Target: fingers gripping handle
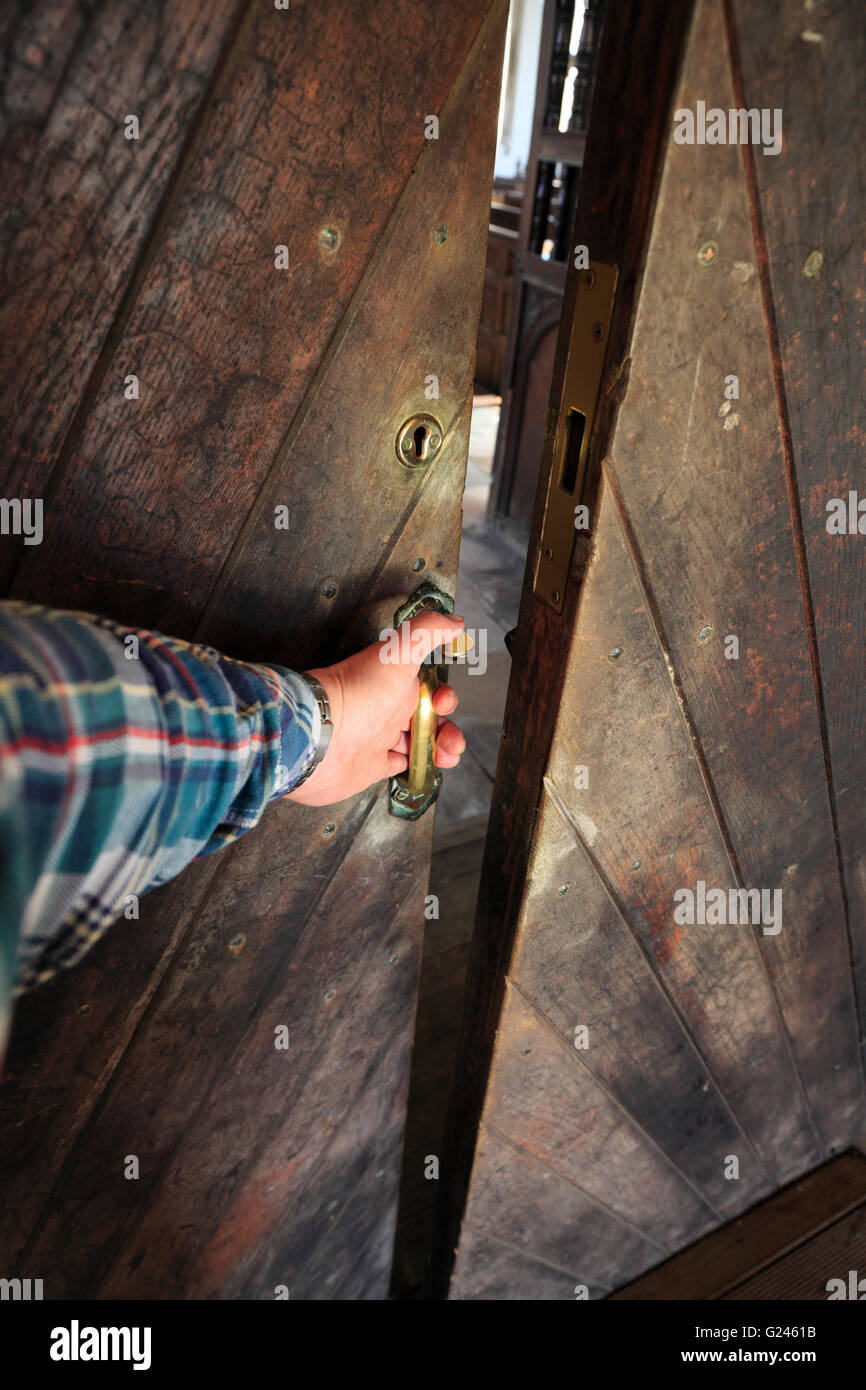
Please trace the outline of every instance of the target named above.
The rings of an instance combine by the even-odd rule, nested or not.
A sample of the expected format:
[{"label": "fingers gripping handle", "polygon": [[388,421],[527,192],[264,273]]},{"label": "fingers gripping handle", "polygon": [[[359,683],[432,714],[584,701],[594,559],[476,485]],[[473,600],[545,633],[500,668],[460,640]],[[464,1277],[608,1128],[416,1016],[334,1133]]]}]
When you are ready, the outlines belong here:
[{"label": "fingers gripping handle", "polygon": [[[435,802],[441,786],[442,772],[435,765],[438,720],[433,705],[433,695],[438,685],[447,679],[447,666],[425,660],[419,671],[419,697],[412,723],[408,771],[389,779],[389,811],[402,819],[416,820]],[[454,601],[429,581],[425,581],[395,614],[395,629],[424,610],[434,610],[449,615],[454,611]]]}]

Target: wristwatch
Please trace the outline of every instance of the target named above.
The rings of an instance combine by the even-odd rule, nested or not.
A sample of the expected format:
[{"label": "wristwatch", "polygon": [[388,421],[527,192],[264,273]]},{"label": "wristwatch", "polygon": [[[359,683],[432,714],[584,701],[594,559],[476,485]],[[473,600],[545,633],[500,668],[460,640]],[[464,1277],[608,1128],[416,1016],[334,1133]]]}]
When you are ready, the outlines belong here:
[{"label": "wristwatch", "polygon": [[311,775],[324,758],[329,746],[333,724],[328,696],[322,684],[314,677],[308,673],[300,672],[300,678],[306,682],[315,696],[321,717],[321,727],[318,744],[312,762],[298,781],[291,790],[297,790]]}]

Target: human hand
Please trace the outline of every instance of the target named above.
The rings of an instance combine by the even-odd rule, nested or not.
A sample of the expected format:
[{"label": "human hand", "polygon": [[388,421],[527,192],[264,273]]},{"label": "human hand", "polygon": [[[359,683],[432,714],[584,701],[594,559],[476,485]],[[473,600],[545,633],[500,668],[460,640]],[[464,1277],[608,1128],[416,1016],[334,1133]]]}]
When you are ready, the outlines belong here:
[{"label": "human hand", "polygon": [[[333,724],[329,746],[321,763],[298,789],[287,794],[288,798],[305,805],[325,806],[341,801],[392,775],[407,772],[411,722],[419,697],[418,666],[435,648],[463,631],[464,620],[428,610],[403,626],[397,660],[389,649],[397,643],[378,642],[327,668],[311,668],[308,673],[321,682],[329,699]],[[433,706],[440,718],[437,738],[436,765],[442,768],[454,768],[466,746],[462,732],[446,718],[457,707],[458,697],[449,685],[440,685],[433,695]]]}]

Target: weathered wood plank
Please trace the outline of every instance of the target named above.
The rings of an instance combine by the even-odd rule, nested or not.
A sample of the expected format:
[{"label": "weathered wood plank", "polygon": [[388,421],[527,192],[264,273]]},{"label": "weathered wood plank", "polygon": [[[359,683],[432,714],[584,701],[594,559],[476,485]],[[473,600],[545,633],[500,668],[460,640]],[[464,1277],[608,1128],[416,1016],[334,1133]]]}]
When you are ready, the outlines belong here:
[{"label": "weathered wood plank", "polygon": [[[395,838],[383,860],[388,900],[380,903],[388,931],[372,916],[359,923],[356,905],[369,870],[370,836],[380,850],[391,829],[381,798],[358,834],[358,808],[345,808],[352,832],[348,858],[330,881],[323,866],[323,895],[309,918],[301,906],[310,893],[308,861],[281,865],[262,835],[239,841],[225,901],[210,901],[167,978],[146,1022],[125,1054],[96,1120],[78,1147],[27,1259],[52,1262],[51,1297],[95,1286],[118,1257],[127,1230],[135,1253],[122,1266],[122,1278],[153,1296],[191,1297],[207,1283],[209,1296],[226,1296],[240,1257],[207,1263],[202,1254],[205,1233],[236,1201],[242,1204],[237,1240],[264,1241],[288,1207],[298,1216],[302,1193],[307,1220],[320,1238],[332,1225],[318,1170],[329,1145],[349,1148],[365,1131],[352,1116],[360,1096],[382,1099],[402,1125],[400,1056],[406,1052],[405,993],[399,979],[416,974],[417,876],[424,873],[423,847],[411,858]],[[279,1150],[264,1178],[255,1172],[262,1145],[269,1134]],[[165,1232],[148,1247],[146,1231],[179,1202],[187,1214],[164,1217]],[[142,1175],[132,1184],[122,1177],[126,1153],[139,1154]],[[362,1172],[363,1144],[352,1184],[345,1172],[334,1174],[341,1201]],[[235,1190],[252,1169],[255,1197],[245,1208]],[[274,1049],[274,1028],[284,1022],[290,1030],[289,1052]],[[361,1021],[372,1008],[380,1030],[372,1057],[368,1030]],[[389,1181],[393,1184],[397,1167],[392,1127]],[[384,1114],[369,1130],[385,1141]],[[68,1243],[69,1231],[87,1232],[87,1239]],[[379,1057],[380,1086],[370,1085]],[[322,821],[327,813],[308,810],[306,816]],[[285,824],[285,807],[269,813]],[[184,1178],[170,1177],[177,1165]]]},{"label": "weathered wood plank", "polygon": [[[140,1114],[161,1116],[149,1149],[149,1172],[122,1188],[126,1218],[145,1204],[159,1164],[166,1161],[196,1106],[230,1058],[250,1007],[324,888],[320,814],[284,805],[269,811],[282,835],[290,814],[300,826],[291,834],[292,855],[257,854],[259,836],[188,868],[179,883],[142,898],[138,922],[116,923],[81,965],[19,1002],[0,1095],[0,1153],[3,1157],[0,1215],[1,1246],[8,1265],[19,1260],[28,1241],[39,1240],[39,1215],[47,1205],[65,1200],[63,1183],[52,1193],[65,1161],[74,1175],[75,1211],[90,1211],[90,1202],[100,1201],[100,1183],[117,1196],[113,1175],[120,1137],[103,1117],[104,1105],[117,1114],[122,1137],[135,1135]],[[325,862],[336,866],[348,852],[368,804],[362,797],[336,816]],[[147,1065],[118,1085],[117,1071],[128,1047],[140,1048],[140,1032],[148,1036],[155,1020],[165,1020],[160,1047],[147,1056]],[[79,1261],[99,1261],[102,1252],[86,1245],[78,1251],[65,1250],[59,1266],[67,1280],[75,1280]],[[213,899],[214,880],[226,879],[220,907]],[[257,943],[250,949],[231,946],[240,933]],[[262,940],[274,912],[280,935]],[[164,974],[172,958],[176,969]]]},{"label": "weathered wood plank", "polygon": [[[8,7],[2,37],[4,67],[0,178],[4,191],[0,293],[0,493],[44,497],[57,458],[196,119],[244,7],[235,0],[206,0],[194,6],[137,6],[110,0],[87,6],[78,0],[43,0],[35,5]],[[5,581],[21,549],[5,538],[0,558],[0,577]],[[108,390],[122,397],[124,374],[136,368],[121,358]],[[140,139],[126,140],[123,121],[131,113],[140,119]]]},{"label": "weathered wood plank", "polygon": [[210,859],[191,866],[184,874],[183,902],[178,902],[169,886],[143,898],[141,919],[116,924],[77,967],[17,1002],[0,1088],[0,1252],[7,1267],[17,1266],[63,1165],[120,1060],[216,872],[228,867]]},{"label": "weathered wood plank", "polygon": [[862,225],[866,186],[866,112],[862,98],[862,75],[866,62],[866,14],[856,0],[838,5],[816,4],[806,18],[790,5],[735,0],[727,6],[734,38],[738,104],[784,112],[783,156],[745,160],[761,232],[759,263],[765,296],[771,298],[777,392],[784,411],[784,443],[805,549],[804,577],[813,607],[815,656],[819,677],[859,1001],[861,1038],[866,1032],[866,808],[860,790],[866,781],[866,727],[861,693],[866,677],[860,632],[866,591],[862,536],[827,534],[827,503],[862,490],[864,427],[859,405],[866,368],[866,266],[856,228]]},{"label": "weathered wood plank", "polygon": [[748,1279],[866,1201],[866,1159],[852,1151],[816,1169],[737,1220],[730,1222],[610,1297],[614,1300],[677,1300],[700,1301],[717,1298]]},{"label": "weathered wood plank", "polygon": [[[693,874],[731,884],[730,868],[611,499],[604,495],[567,666],[562,704],[551,753],[548,784],[552,799],[542,802],[509,976],[527,997],[517,1008],[509,991],[502,1013],[484,1113],[484,1121],[636,1225],[666,1249],[679,1248],[728,1212],[740,1212],[792,1171],[800,1171],[817,1157],[803,1104],[791,1105],[797,1082],[750,928],[677,928],[673,921],[674,891]],[[598,1090],[618,1104],[623,1137],[597,1117]],[[496,1206],[470,1224],[496,1238],[502,1234]],[[476,1156],[474,1189],[484,1189],[490,1175]],[[576,1050],[574,1032],[587,1025],[589,1046]],[[589,788],[573,790],[581,766],[588,771]],[[735,1181],[726,1167],[733,1156],[740,1165]],[[466,1287],[458,1253],[457,1288]],[[591,1098],[582,1102],[576,1070]]]},{"label": "weathered wood plank", "polygon": [[[484,283],[475,240],[487,214],[487,178],[471,176],[471,167],[487,168],[493,157],[489,112],[499,84],[497,29],[492,26],[441,115],[439,131],[395,215],[367,285],[301,423],[279,455],[245,540],[240,563],[229,561],[206,611],[208,640],[231,650],[291,651],[293,660],[313,660],[317,634],[339,635],[337,655],[368,638],[372,610],[381,614],[380,627],[392,620],[395,603],[427,576],[454,593],[473,380],[465,368],[474,359],[477,313]],[[419,412],[430,412],[445,428],[443,450],[431,470],[406,470],[395,459],[395,439],[404,420]],[[290,530],[274,533],[274,507],[290,505]],[[292,602],[286,602],[282,590],[288,565],[293,573]],[[426,397],[429,374],[435,375],[438,398]],[[438,228],[448,230],[444,243],[433,237]],[[323,593],[327,580],[337,589]]]},{"label": "weathered wood plank", "polygon": [[[590,1049],[577,1051],[573,1033],[565,1037],[509,976],[506,1000],[483,1122],[578,1188],[645,1236],[658,1250],[657,1260],[690,1233],[707,1230],[719,1213],[648,1134],[639,1117],[630,1113],[592,1065],[592,1028],[590,1024]],[[501,1234],[492,1210],[486,1228],[493,1236]]]},{"label": "weathered wood plank", "polygon": [[[544,939],[529,944],[529,927],[521,933],[534,962],[528,993],[562,991],[572,1010],[580,999],[580,1017],[598,1019],[588,1060],[615,1078],[621,1099],[721,1210],[740,1210],[758,1197],[769,1179],[782,1182],[820,1158],[755,938],[749,926],[678,926],[674,920],[675,892],[699,879],[728,888],[735,886],[730,864],[611,497],[601,494],[594,546],[568,662],[562,711],[547,773],[578,838],[634,935],[631,941],[608,904],[603,942],[590,926],[605,893],[586,888],[587,864],[573,855],[581,887],[556,901],[556,872],[544,872],[554,845],[540,845],[539,905],[530,888],[526,909],[530,924],[545,924]],[[741,1154],[740,1179],[734,1183],[724,1176],[724,1156]],[[560,971],[544,960],[547,951],[563,965]]]},{"label": "weathered wood plank", "polygon": [[[81,1152],[81,1176],[88,1174],[101,1215],[77,1213],[93,1236],[90,1257],[106,1236],[115,1243],[100,1255],[99,1297],[222,1297],[260,1296],[281,1281],[300,1297],[331,1297],[315,1252],[334,1224],[331,1201],[341,1208],[374,1159],[381,1171],[378,1218],[393,1234],[413,1001],[420,958],[420,897],[426,875],[428,846],[419,834],[411,851],[394,832],[385,797],[378,796],[339,872],[329,878],[324,895],[285,961],[266,972],[264,960],[253,962],[265,980],[257,995],[243,991],[244,1009],[226,1065],[194,1117],[181,1115],[181,1101],[192,1094],[198,1068],[190,1067],[153,1110],[134,1097],[133,1130],[144,1154],[154,1153],[153,1190],[137,1220],[130,1220],[111,1186],[108,1159],[129,1133],[120,1099],[124,1074],[134,1077],[175,1028],[188,1029],[191,1004],[203,981],[187,974],[182,992],[123,1061],[118,1080],[118,1100],[104,1108],[95,1142],[106,1161],[97,1170],[91,1157]],[[258,951],[253,922],[245,948],[260,956],[283,937],[292,917],[270,908]],[[387,1284],[388,1260],[367,1270],[372,1297]],[[251,875],[261,882],[263,837],[250,837]],[[58,1203],[47,1236],[50,1248],[68,1220]],[[289,1052],[274,1048],[274,1028],[283,1023],[290,1028]],[[321,1284],[303,1282],[310,1260],[321,1273]],[[77,1176],[69,1175],[68,1192],[77,1192]],[[376,873],[376,898],[371,895],[371,874]],[[359,913],[362,900],[375,908]]]},{"label": "weathered wood plank", "polygon": [[[487,0],[450,0],[430,10],[402,0],[371,10],[365,0],[294,4],[287,12],[258,6],[173,207],[173,216],[154,254],[85,427],[46,510],[44,543],[24,551],[13,590],[34,599],[99,611],[184,636],[191,634],[234,543],[245,541],[244,525],[288,433],[299,427],[320,367],[337,346],[363,295],[352,301],[414,170],[413,188],[425,186],[424,169],[441,142],[425,139],[425,115],[441,112],[488,6]],[[120,366],[142,380],[140,400],[123,400]],[[289,269],[275,269],[275,246],[288,247]],[[301,517],[310,506],[298,495],[292,498]],[[338,235],[334,250],[322,235],[328,227]],[[430,339],[427,357],[436,358],[442,346]],[[392,375],[375,369],[371,358],[370,381]]]},{"label": "weathered wood plank", "polygon": [[[660,1258],[658,1247],[600,1203],[496,1133],[482,1126],[478,1140],[478,1158],[486,1179],[473,1190],[465,1218],[469,1237],[466,1266],[458,1262],[450,1297],[460,1299],[530,1296],[519,1291],[519,1281],[509,1270],[509,1254],[490,1261],[478,1257],[478,1241],[513,1252],[518,1270],[522,1256],[538,1262],[569,1280],[567,1296],[574,1297],[575,1284],[586,1285],[590,1299],[604,1296],[619,1266],[645,1268]],[[541,1297],[565,1296],[565,1287],[559,1296],[548,1287]],[[559,1280],[550,1272],[547,1276],[559,1288]]]},{"label": "weathered wood plank", "polygon": [[[778,934],[757,933],[805,1093],[826,1154],[847,1143],[864,1123],[863,1091],[848,944],[792,521],[741,150],[735,145],[676,144],[671,140],[661,185],[633,337],[631,374],[606,465],[627,516],[655,618],[693,726],[741,886],[781,893],[782,927]],[[698,99],[725,110],[736,105],[729,74],[721,3],[700,0],[677,106],[694,109]],[[739,399],[723,395],[729,373],[739,379]],[[728,635],[739,639],[739,656],[725,657]],[[705,265],[698,252],[711,241],[717,249]]]},{"label": "weathered wood plank", "polygon": [[[461,1300],[506,1301],[560,1301],[575,1299],[576,1275],[531,1258],[524,1251],[514,1249],[467,1225],[461,1243],[464,1262],[452,1296]],[[588,1286],[589,1298],[602,1298],[605,1293],[604,1287],[593,1281]]]},{"label": "weathered wood plank", "polygon": [[862,1299],[863,1295],[857,1287],[866,1263],[866,1204],[863,1204],[826,1230],[726,1295],[724,1300],[799,1301],[827,1301],[832,1292],[841,1293],[839,1284],[831,1285],[830,1280],[840,1280],[846,1300],[851,1297],[850,1271],[854,1271],[855,1297]]}]

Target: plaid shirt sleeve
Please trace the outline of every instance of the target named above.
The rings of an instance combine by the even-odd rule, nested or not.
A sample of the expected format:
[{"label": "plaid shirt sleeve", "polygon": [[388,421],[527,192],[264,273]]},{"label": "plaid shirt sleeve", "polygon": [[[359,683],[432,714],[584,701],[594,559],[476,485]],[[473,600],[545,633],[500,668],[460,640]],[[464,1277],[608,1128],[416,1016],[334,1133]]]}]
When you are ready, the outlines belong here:
[{"label": "plaid shirt sleeve", "polygon": [[78,961],[116,917],[136,918],[140,896],[179,873],[191,860],[230,843],[259,821],[268,803],[295,787],[314,758],[321,726],[317,703],[306,681],[284,667],[243,664],[212,650],[91,616],[12,602],[0,604],[0,1012],[8,1015],[8,999]]}]

